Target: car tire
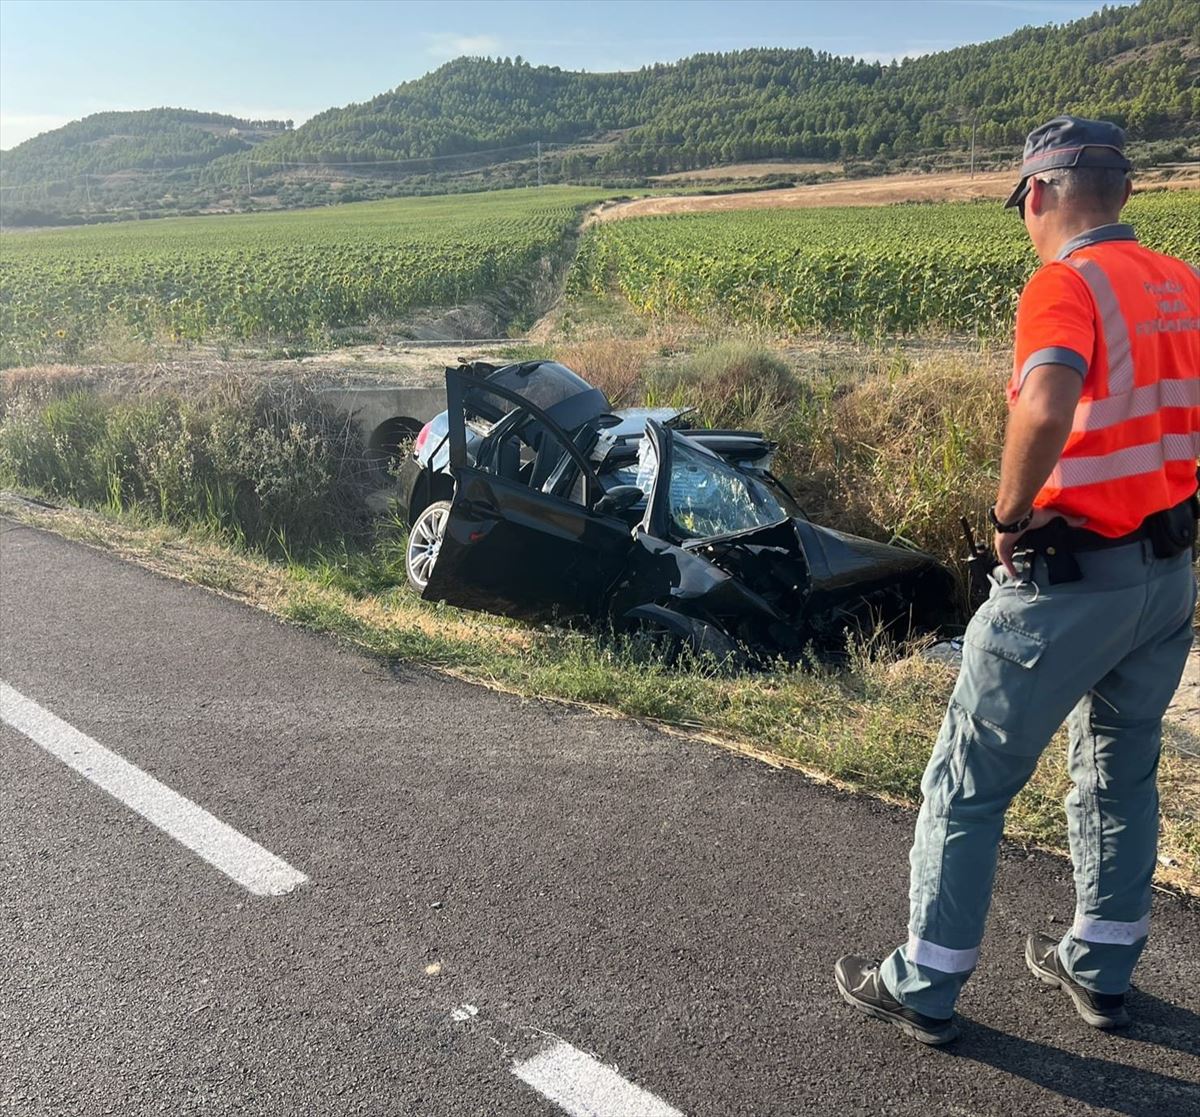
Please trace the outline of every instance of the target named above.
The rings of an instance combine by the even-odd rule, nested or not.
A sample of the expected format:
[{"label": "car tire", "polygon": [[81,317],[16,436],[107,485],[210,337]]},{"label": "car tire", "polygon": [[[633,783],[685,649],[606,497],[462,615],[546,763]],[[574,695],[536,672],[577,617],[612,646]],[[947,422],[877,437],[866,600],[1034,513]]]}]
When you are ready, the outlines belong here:
[{"label": "car tire", "polygon": [[685,661],[706,661],[722,674],[732,674],[748,669],[749,662],[745,652],[729,634],[713,624],[681,618],[671,619],[667,611],[657,606],[646,606],[633,610],[633,632],[653,649],[656,657],[666,667],[677,668]]},{"label": "car tire", "polygon": [[451,505],[449,501],[434,501],[425,507],[412,522],[405,554],[406,577],[409,585],[416,594],[421,595],[424,591],[436,562]]}]

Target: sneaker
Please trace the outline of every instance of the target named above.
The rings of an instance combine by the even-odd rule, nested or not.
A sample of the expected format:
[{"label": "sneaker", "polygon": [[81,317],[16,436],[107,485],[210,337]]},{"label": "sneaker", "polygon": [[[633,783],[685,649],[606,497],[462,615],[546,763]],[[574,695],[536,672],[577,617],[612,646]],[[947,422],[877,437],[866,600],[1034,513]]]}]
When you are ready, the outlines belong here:
[{"label": "sneaker", "polygon": [[939,1046],[950,1042],[959,1036],[959,1029],[952,1018],[942,1019],[927,1016],[904,1006],[890,994],[880,975],[880,962],[850,955],[839,958],[835,966],[835,977],[840,993],[846,1002],[865,1014],[890,1023],[911,1037],[927,1045]]},{"label": "sneaker", "polygon": [[1058,940],[1040,932],[1028,935],[1025,951],[1025,959],[1030,972],[1045,984],[1061,988],[1070,995],[1080,1016],[1091,1026],[1102,1029],[1109,1029],[1127,1026],[1132,1022],[1124,1004],[1125,994],[1102,994],[1087,989],[1073,979],[1062,964],[1058,951]]}]

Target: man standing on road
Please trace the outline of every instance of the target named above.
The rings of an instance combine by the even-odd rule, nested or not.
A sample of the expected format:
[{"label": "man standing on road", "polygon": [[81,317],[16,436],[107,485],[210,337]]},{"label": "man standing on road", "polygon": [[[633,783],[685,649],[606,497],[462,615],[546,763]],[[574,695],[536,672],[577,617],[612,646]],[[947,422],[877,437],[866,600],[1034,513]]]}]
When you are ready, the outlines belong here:
[{"label": "man standing on road", "polygon": [[1005,206],[1017,208],[1043,265],[1022,292],[1017,315],[1015,364],[998,494],[991,513],[999,559],[990,596],[966,629],[961,670],[922,783],[923,801],[911,855],[909,939],[882,962],[846,955],[834,967],[839,991],[849,1004],[935,1046],[955,1039],[954,1002],[978,961],[1005,813],[1058,726],[1069,720],[1071,791],[1066,804],[1076,892],[1075,922],[1061,940],[1035,932],[1025,942],[1025,961],[1035,977],[1068,993],[1085,1022],[1102,1029],[1129,1023],[1123,999],[1148,934],[1158,826],[1157,771],[1163,713],[1177,687],[1193,637],[1196,461],[1200,448],[1200,272],[1185,262],[1147,250],[1118,216],[1131,191],[1122,130],[1110,123],[1060,116],[1028,135],[1019,183]]}]

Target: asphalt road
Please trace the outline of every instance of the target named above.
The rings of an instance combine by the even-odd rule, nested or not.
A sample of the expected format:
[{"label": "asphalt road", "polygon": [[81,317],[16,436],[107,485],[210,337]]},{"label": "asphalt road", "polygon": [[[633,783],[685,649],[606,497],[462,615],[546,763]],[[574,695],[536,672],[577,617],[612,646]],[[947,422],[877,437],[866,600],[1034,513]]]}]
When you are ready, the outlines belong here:
[{"label": "asphalt road", "polygon": [[[904,931],[911,814],[813,785],[799,776],[638,726],[503,696],[410,668],[390,668],[231,602],[36,531],[0,522],[0,680],[305,874],[308,881],[280,895],[256,895],[18,731],[0,723],[0,1110],[34,1114],[481,1114],[642,1113],[730,1114],[1167,1115],[1200,1113],[1200,910],[1162,894],[1131,1006],[1138,1023],[1124,1035],[1097,1034],[1078,1021],[1064,996],[1033,982],[1020,959],[1025,930],[1063,925],[1073,911],[1068,867],[1052,857],[1005,850],[981,968],[961,1002],[964,1036],[948,1050],[928,1050],[848,1010],[836,996],[830,967],[845,949],[885,952]],[[580,1089],[635,1083],[645,1104],[549,1098],[512,1071],[563,1050],[591,1068],[616,1067]]]}]

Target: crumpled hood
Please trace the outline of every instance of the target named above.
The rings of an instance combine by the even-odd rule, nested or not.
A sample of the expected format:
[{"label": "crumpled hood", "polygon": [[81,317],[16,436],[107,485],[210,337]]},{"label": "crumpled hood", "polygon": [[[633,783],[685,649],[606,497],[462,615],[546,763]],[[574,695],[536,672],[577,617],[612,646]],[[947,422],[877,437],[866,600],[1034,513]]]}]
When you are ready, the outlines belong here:
[{"label": "crumpled hood", "polygon": [[924,552],[906,549],[850,535],[798,518],[793,521],[807,560],[811,591],[834,591],[850,585],[861,586],[865,584],[888,581],[938,565],[932,556]]}]

